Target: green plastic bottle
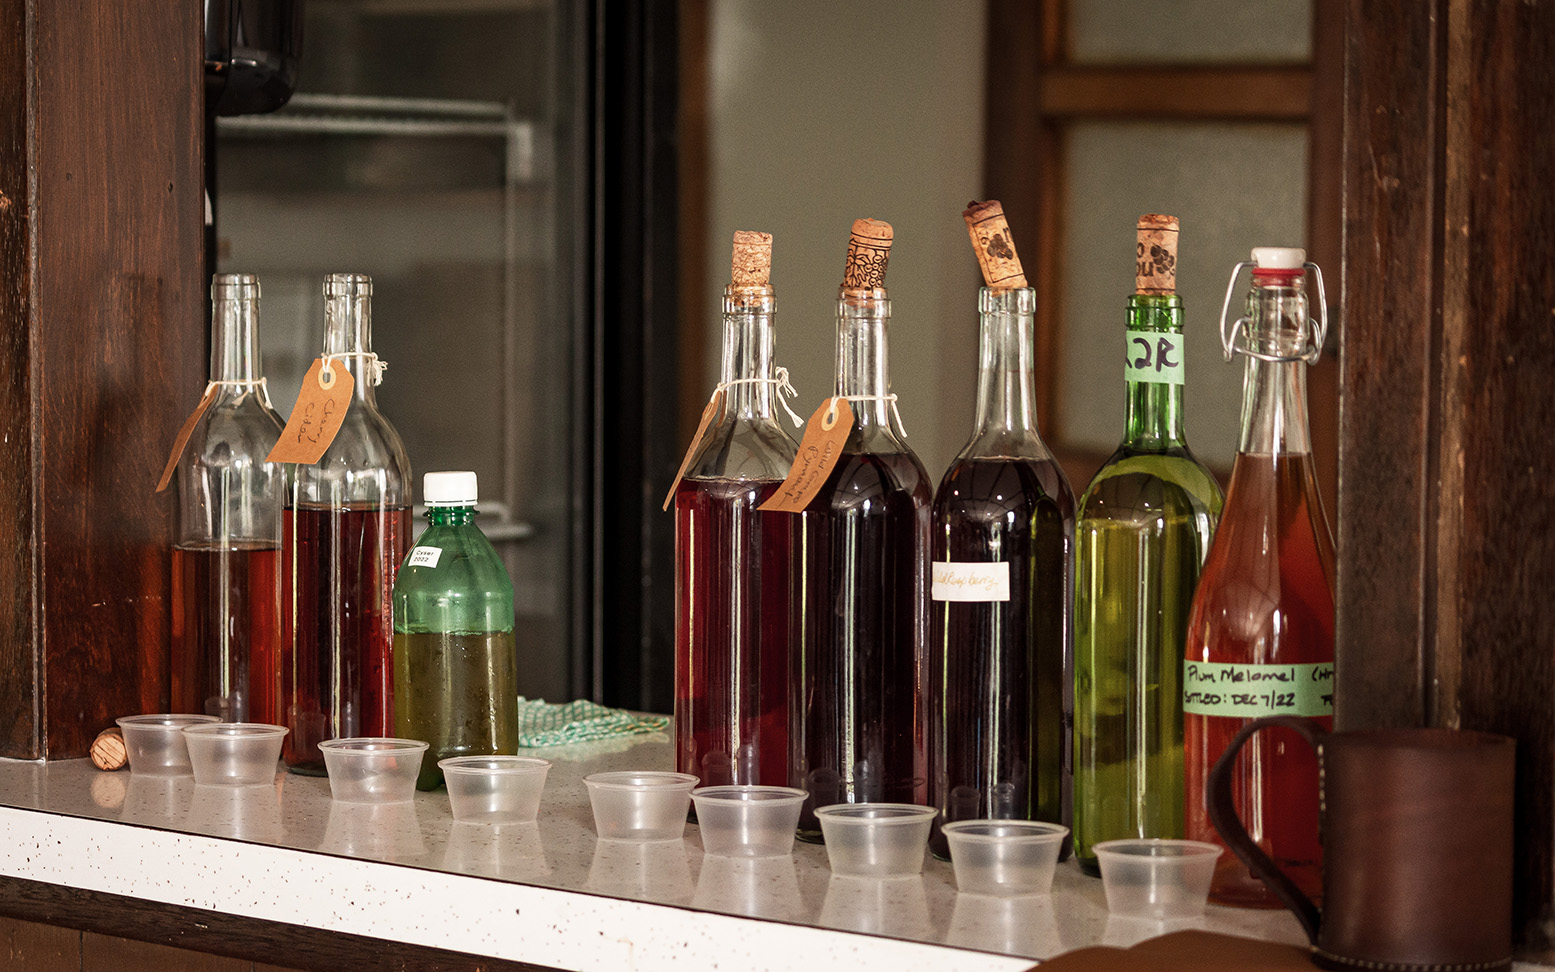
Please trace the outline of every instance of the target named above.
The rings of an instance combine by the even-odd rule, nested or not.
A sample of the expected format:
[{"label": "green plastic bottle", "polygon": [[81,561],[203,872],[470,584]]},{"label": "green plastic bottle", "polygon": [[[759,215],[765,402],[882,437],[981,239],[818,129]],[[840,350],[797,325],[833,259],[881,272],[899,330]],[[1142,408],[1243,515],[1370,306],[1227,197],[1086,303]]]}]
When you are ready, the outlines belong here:
[{"label": "green plastic bottle", "polygon": [[395,734],[430,743],[416,786],[431,790],[444,781],[437,760],[464,755],[515,754],[517,747],[517,689],[513,586],[502,562],[489,540],[474,523],[478,481],[474,472],[430,472],[424,476],[424,499],[430,524],[406,557],[393,589]]}]

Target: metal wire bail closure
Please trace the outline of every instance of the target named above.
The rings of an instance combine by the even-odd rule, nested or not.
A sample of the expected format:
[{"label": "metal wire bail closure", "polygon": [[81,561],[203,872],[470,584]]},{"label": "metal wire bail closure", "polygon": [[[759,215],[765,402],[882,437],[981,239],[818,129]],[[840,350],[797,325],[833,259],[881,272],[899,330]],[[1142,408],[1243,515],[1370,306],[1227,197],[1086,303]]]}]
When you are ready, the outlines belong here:
[{"label": "metal wire bail closure", "polygon": [[[1251,261],[1240,261],[1235,265],[1227,287],[1220,316],[1220,333],[1224,360],[1230,363],[1237,352],[1264,361],[1277,363],[1303,361],[1312,366],[1320,360],[1328,329],[1328,307],[1322,274],[1318,265],[1310,261],[1303,264],[1303,269],[1313,275],[1316,281],[1319,314],[1316,326],[1309,332],[1308,349],[1305,354],[1280,356],[1256,351],[1243,344],[1237,345],[1236,340],[1237,331],[1246,332],[1248,317],[1241,317],[1228,322],[1227,318],[1238,280],[1243,268],[1255,266]],[[1311,320],[1310,313],[1307,320],[1310,326]]]}]

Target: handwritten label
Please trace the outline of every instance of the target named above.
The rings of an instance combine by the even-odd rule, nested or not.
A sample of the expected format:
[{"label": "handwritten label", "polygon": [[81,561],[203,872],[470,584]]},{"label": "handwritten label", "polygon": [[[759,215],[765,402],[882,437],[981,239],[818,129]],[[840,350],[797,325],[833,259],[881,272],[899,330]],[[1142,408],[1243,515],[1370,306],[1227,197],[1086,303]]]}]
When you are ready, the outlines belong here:
[{"label": "handwritten label", "polygon": [[1330,716],[1333,712],[1334,663],[1293,664],[1281,665],[1200,662],[1184,661],[1184,713],[1250,719],[1273,715]]},{"label": "handwritten label", "polygon": [[810,418],[788,476],[773,495],[758,508],[763,511],[802,512],[815,497],[840,459],[844,445],[853,425],[854,417],[848,401],[835,397],[825,400]]},{"label": "handwritten label", "polygon": [[667,510],[673,501],[679,485],[689,470],[691,464],[699,450],[705,434],[721,411],[725,392],[721,388],[715,390],[708,403],[704,408],[700,421],[660,510]]},{"label": "handwritten label", "polygon": [[313,464],[319,461],[337,434],[351,402],[355,380],[339,361],[330,362],[328,370],[324,370],[325,358],[315,360],[304,377],[298,398],[279,440],[267,457],[267,461]]},{"label": "handwritten label", "polygon": [[933,562],[932,567],[931,599],[937,601],[972,602],[1004,602],[1010,600],[1009,562],[978,563],[962,562]]},{"label": "handwritten label", "polygon": [[1127,381],[1172,384],[1184,384],[1183,337],[1179,334],[1129,329],[1126,333],[1127,342],[1126,347],[1125,376]]},{"label": "handwritten label", "polygon": [[159,493],[165,490],[169,484],[178,462],[182,456],[194,429],[200,418],[214,401],[220,387],[213,383],[208,385],[202,397],[193,411],[185,420],[176,437],[173,447],[155,491]]},{"label": "handwritten label", "polygon": [[412,550],[405,563],[406,567],[421,566],[432,568],[437,567],[442,552],[442,548],[426,546],[417,546]]}]

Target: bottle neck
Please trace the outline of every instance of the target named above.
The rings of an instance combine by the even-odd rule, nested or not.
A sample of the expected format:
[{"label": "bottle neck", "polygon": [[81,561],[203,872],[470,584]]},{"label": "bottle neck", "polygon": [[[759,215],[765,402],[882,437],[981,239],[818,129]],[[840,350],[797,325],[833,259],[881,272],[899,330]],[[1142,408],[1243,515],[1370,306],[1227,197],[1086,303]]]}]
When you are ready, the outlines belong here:
[{"label": "bottle neck", "polygon": [[375,405],[376,359],[372,357],[370,283],[365,288],[347,283],[326,294],[324,355],[342,355],[329,361],[331,367],[343,367],[354,379],[354,398]]},{"label": "bottle neck", "polygon": [[1126,390],[1124,445],[1140,450],[1155,451],[1185,447],[1183,377],[1184,358],[1182,305],[1179,295],[1134,294],[1129,296],[1125,374]]},{"label": "bottle neck", "polygon": [[250,276],[236,279],[218,279],[212,288],[212,326],[210,380],[236,382],[257,381],[262,372],[257,327],[259,290],[257,282]]},{"label": "bottle neck", "polygon": [[991,433],[1035,433],[1036,427],[1033,361],[1034,292],[1030,287],[999,290],[983,287],[980,292],[979,371],[973,437],[980,438]]},{"label": "bottle neck", "polygon": [[735,287],[731,285],[726,290],[724,298],[724,338],[720,383],[725,385],[724,411],[727,416],[750,421],[773,420],[775,332],[773,323],[775,303],[771,287]]},{"label": "bottle neck", "polygon": [[429,506],[426,512],[426,517],[433,526],[459,526],[473,523],[477,509],[473,506]]},{"label": "bottle neck", "polygon": [[1311,342],[1303,277],[1299,275],[1254,273],[1254,288],[1248,299],[1246,339],[1248,349],[1273,357],[1291,360],[1267,361],[1249,355],[1246,364],[1239,452],[1259,454],[1302,454],[1311,452],[1306,389],[1306,354]]},{"label": "bottle neck", "polygon": [[836,395],[852,397],[850,403],[858,430],[873,427],[891,429],[900,434],[892,425],[890,403],[885,399],[889,394],[887,327],[892,309],[884,288],[859,289],[843,287],[839,296],[836,365]]}]

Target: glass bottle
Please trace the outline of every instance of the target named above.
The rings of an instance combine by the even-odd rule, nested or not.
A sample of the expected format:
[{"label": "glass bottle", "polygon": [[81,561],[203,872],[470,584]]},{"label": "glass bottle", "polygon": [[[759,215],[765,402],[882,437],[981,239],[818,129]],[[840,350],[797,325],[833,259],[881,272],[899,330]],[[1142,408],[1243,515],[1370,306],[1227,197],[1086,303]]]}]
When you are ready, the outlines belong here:
[{"label": "glass bottle", "polygon": [[383,368],[371,349],[371,279],[363,274],[330,274],[325,281],[325,358],[354,376],[353,398],[336,436],[317,464],[296,466],[295,481],[284,514],[284,623],[286,736],[282,758],[294,772],[322,775],[325,771],[317,743],[331,738],[388,735],[394,728],[391,655],[393,629],[391,587],[410,542],[409,464],[399,435],[377,408],[374,392]]},{"label": "glass bottle", "polygon": [[[1252,285],[1245,314],[1222,340],[1228,356],[1235,350],[1247,357],[1240,444],[1222,517],[1191,606],[1184,669],[1186,833],[1189,838],[1221,842],[1208,817],[1203,793],[1209,771],[1237,731],[1252,718],[1277,714],[1309,716],[1331,727],[1334,650],[1334,548],[1315,479],[1307,419],[1306,367],[1319,356],[1326,326],[1309,327],[1304,277],[1307,267],[1315,273],[1323,307],[1322,276],[1299,249],[1256,248],[1252,258]],[[1318,836],[1318,766],[1313,752],[1288,730],[1262,732],[1241,751],[1233,778],[1234,803],[1251,836],[1297,885],[1315,900],[1320,894],[1321,849]],[[1229,852],[1219,859],[1211,894],[1220,904],[1279,908],[1279,901]]]},{"label": "glass bottle", "polygon": [[786,785],[788,777],[788,717],[791,556],[794,522],[792,514],[757,509],[784,481],[798,444],[775,417],[774,294],[769,283],[771,236],[743,231],[735,234],[732,280],[723,298],[724,345],[720,383],[723,399],[715,422],[707,429],[674,494],[676,550],[676,692],[674,727],[677,770],[699,776],[702,785],[735,784]]},{"label": "glass bottle", "polygon": [[1189,450],[1184,429],[1183,322],[1181,298],[1175,293],[1177,219],[1147,214],[1138,226],[1136,292],[1128,298],[1125,370],[1125,433],[1121,444],[1095,476],[1080,501],[1077,523],[1075,618],[1075,854],[1086,873],[1100,875],[1093,844],[1110,838],[1181,838],[1184,829],[1182,663],[1191,599],[1223,505],[1221,487]]},{"label": "glass bottle", "polygon": [[431,790],[443,782],[439,759],[469,755],[516,754],[518,742],[517,673],[513,585],[498,553],[476,524],[477,478],[474,472],[428,472],[424,477],[424,500],[430,525],[418,539],[398,573],[393,588],[394,735],[429,742],[416,785],[422,790]]},{"label": "glass bottle", "polygon": [[176,467],[179,511],[178,535],[172,551],[171,681],[173,711],[212,714],[226,721],[278,722],[281,661],[281,547],[284,465],[265,461],[284,427],[268,398],[261,367],[258,331],[259,282],[253,275],[219,274],[212,281],[211,401],[196,424]]},{"label": "glass bottle", "polygon": [[932,494],[925,468],[907,444],[891,397],[887,366],[887,329],[891,304],[882,284],[892,236],[888,223],[860,219],[854,224],[845,279],[838,300],[837,395],[849,399],[855,418],[840,457],[818,494],[798,517],[798,664],[791,722],[793,729],[791,784],[809,791],[797,831],[802,840],[821,840],[814,808],[834,803],[928,802],[925,701],[927,630],[927,555]]},{"label": "glass bottle", "polygon": [[[942,479],[933,504],[932,579],[931,719],[933,802],[942,810],[938,822],[980,818],[1038,819],[1068,824],[1072,557],[1075,503],[1069,482],[1038,434],[1034,404],[1033,349],[1034,292],[1020,275],[1018,285],[985,286],[980,293],[979,377],[973,434]],[[965,213],[982,258],[989,218],[1014,261],[1002,212],[986,217],[990,203]],[[937,825],[930,844],[937,857],[949,857],[944,838]],[[985,280],[996,280],[984,259]]]}]

